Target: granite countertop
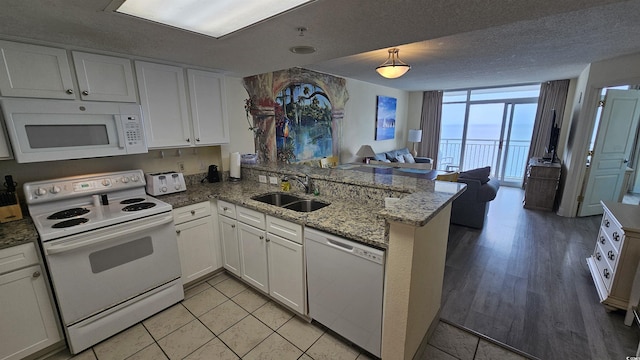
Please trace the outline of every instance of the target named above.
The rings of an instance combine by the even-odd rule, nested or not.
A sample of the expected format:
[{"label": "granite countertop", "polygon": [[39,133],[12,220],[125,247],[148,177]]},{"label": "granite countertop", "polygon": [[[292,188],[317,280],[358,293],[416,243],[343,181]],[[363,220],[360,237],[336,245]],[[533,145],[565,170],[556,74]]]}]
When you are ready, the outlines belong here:
[{"label": "granite countertop", "polygon": [[25,218],[23,219],[0,224],[0,249],[16,246],[30,242],[36,242],[38,238],[37,232],[31,218]]}]

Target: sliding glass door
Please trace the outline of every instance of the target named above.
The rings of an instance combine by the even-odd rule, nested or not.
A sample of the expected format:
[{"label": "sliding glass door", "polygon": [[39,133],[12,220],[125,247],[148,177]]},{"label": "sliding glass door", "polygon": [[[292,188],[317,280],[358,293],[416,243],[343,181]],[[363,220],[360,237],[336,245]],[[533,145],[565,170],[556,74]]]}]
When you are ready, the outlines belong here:
[{"label": "sliding glass door", "polygon": [[[519,186],[522,184],[537,107],[538,85],[524,89],[512,88],[507,91],[500,89],[473,90],[449,94],[445,92],[439,153],[438,170],[450,171],[455,170],[463,171],[491,165],[491,176],[499,178],[503,185]],[[465,100],[461,101],[464,93]],[[531,97],[534,92],[536,97]]]}]

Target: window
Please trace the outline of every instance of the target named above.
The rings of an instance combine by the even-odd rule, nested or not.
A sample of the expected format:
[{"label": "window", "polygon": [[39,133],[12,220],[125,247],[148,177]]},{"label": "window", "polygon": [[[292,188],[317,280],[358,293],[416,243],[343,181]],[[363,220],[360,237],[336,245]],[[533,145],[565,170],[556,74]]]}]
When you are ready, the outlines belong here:
[{"label": "window", "polygon": [[441,131],[437,170],[457,170],[462,171],[491,165],[493,177],[498,177],[504,185],[521,186],[527,161],[540,89],[540,84],[457,91],[444,91],[443,96]]}]

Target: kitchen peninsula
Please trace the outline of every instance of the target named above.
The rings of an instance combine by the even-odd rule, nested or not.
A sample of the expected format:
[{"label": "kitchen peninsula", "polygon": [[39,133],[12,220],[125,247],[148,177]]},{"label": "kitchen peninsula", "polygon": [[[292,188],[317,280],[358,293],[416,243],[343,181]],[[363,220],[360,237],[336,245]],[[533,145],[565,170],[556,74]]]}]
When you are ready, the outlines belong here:
[{"label": "kitchen peninsula", "polygon": [[[242,181],[190,185],[187,192],[163,196],[162,200],[179,207],[214,198],[232,203],[286,220],[386,250],[383,315],[382,360],[411,359],[424,346],[423,341],[438,321],[447,244],[451,203],[464,190],[465,184],[434,181],[422,178],[381,173],[338,169],[324,169],[305,166],[279,165],[242,165]],[[258,182],[259,175],[280,179],[284,176],[309,176],[313,187],[319,190],[318,196],[304,194],[301,185],[296,181],[291,181],[292,191],[303,197],[312,198],[331,203],[324,208],[308,213],[294,211],[256,201],[250,198],[264,193],[281,191],[279,186]],[[384,208],[385,197],[401,198],[392,207]]]}]

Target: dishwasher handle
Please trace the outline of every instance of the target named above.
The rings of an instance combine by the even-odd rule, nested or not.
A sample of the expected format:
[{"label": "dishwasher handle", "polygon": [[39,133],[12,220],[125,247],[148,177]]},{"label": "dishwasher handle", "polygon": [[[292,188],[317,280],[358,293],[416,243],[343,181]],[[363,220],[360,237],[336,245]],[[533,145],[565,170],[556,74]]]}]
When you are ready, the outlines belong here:
[{"label": "dishwasher handle", "polygon": [[342,250],[346,250],[347,251],[352,252],[354,248],[351,246],[347,244],[330,239],[327,239],[327,242],[330,246],[338,248]]}]

